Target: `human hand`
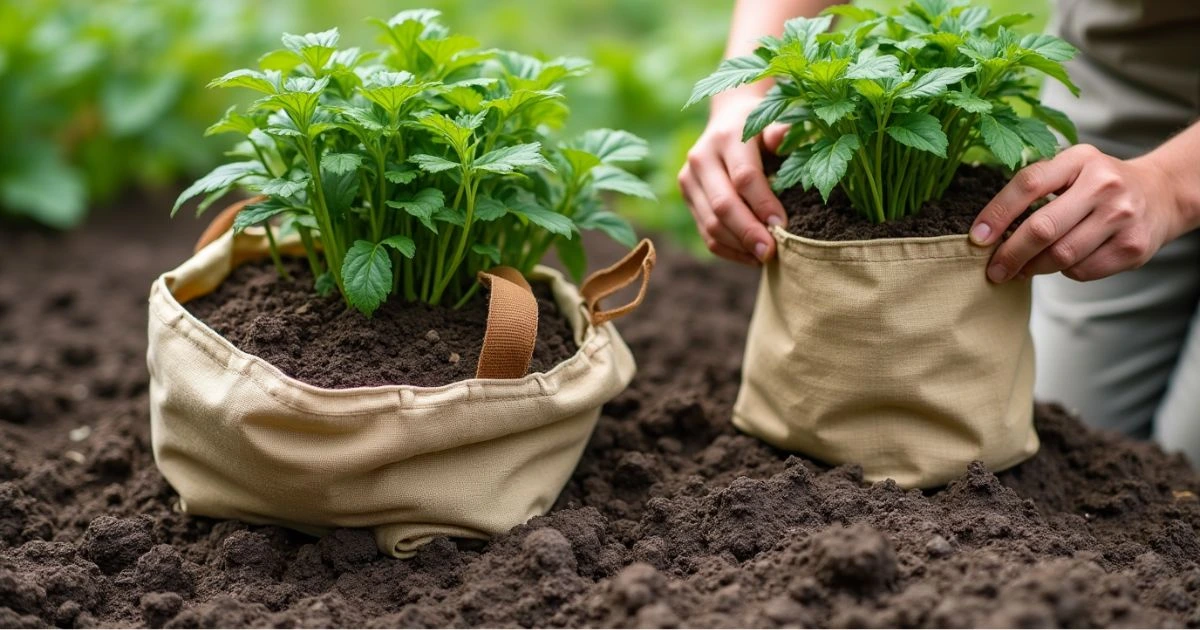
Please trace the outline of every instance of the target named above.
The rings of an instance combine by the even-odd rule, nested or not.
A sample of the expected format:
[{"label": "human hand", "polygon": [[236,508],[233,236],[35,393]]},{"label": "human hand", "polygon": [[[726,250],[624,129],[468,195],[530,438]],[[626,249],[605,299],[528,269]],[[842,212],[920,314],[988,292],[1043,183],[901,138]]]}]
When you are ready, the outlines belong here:
[{"label": "human hand", "polygon": [[1058,196],[1030,215],[994,253],[987,269],[987,277],[995,283],[1062,271],[1065,276],[1080,281],[1099,279],[1142,266],[1166,243],[1184,232],[1176,210],[1172,186],[1163,169],[1154,164],[1150,156],[1128,160],[1114,158],[1089,145],[1074,145],[1050,160],[1025,166],[982,210],[971,229],[970,238],[977,245],[987,246],[997,242],[1013,221],[1035,201],[1052,193]]},{"label": "human hand", "polygon": [[678,175],[680,188],[709,250],[722,258],[753,265],[769,260],[775,254],[775,241],[765,227],[784,224],[786,217],[783,206],[771,189],[764,172],[761,151],[765,148],[774,150],[782,139],[785,128],[777,124],[747,142],[742,142],[743,127],[748,115],[762,98],[759,94],[730,92],[725,99],[714,101],[712,114],[704,132],[689,152],[687,162]]}]

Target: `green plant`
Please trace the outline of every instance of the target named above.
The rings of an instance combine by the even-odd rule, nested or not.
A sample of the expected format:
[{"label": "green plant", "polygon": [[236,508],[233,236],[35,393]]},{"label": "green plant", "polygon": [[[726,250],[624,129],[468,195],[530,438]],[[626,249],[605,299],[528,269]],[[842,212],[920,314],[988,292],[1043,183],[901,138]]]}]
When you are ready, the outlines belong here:
[{"label": "green plant", "polygon": [[461,306],[477,291],[476,272],[502,263],[528,273],[552,245],[572,275],[581,277],[587,262],[576,232],[595,228],[632,247],[636,236],[626,221],[603,207],[601,191],[653,198],[649,186],[619,166],[641,160],[647,153],[647,143],[625,131],[591,130],[565,143],[550,134],[567,119],[561,83],[588,71],[588,62],[570,57],[544,61],[512,52],[479,48],[474,38],[451,33],[437,21],[437,10],[405,10],[386,22],[376,21],[388,47],[382,50],[338,49],[338,30],[283,37],[284,48],[263,55],[259,69],[235,70],[213,81],[212,86],[249,88],[263,94],[246,115],[232,109],[208,132],[233,132],[245,138],[230,154],[242,160],[223,164],[182,192],[173,209],[202,194],[201,212],[235,186],[267,197],[239,212],[233,229],[265,225],[277,267],[283,274],[271,221],[280,218],[280,229],[299,233],[320,292],[338,290],[348,303],[369,316],[394,290],[406,299],[437,305],[448,299]]},{"label": "green plant", "polygon": [[[797,185],[818,189],[826,202],[833,187],[840,186],[858,211],[877,223],[914,214],[928,200],[942,196],[959,166],[973,153],[1014,168],[1027,157],[1052,156],[1058,147],[1051,127],[1075,142],[1075,128],[1065,115],[1038,102],[1033,72],[1045,74],[1078,92],[1061,63],[1074,55],[1076,49],[1060,39],[1046,34],[1016,35],[1009,27],[1031,18],[1027,13],[992,17],[988,9],[953,0],[915,0],[888,14],[849,5],[831,7],[821,18],[789,20],[782,38],[765,37],[754,55],[726,59],[717,71],[697,84],[688,105],[724,90],[753,81],[768,79],[775,81],[760,105],[748,116],[743,137],[753,137],[774,121],[793,125],[779,150],[788,154],[772,183],[778,191]],[[826,33],[835,15],[852,20],[857,24],[844,32]],[[1016,106],[1028,108],[1029,116],[1020,115]]]}]

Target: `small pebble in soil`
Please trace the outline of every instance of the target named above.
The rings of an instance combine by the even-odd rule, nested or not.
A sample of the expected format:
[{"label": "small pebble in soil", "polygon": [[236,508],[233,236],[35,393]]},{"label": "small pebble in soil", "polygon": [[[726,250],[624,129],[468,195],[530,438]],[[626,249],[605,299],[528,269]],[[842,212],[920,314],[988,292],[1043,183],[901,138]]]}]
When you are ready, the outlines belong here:
[{"label": "small pebble in soil", "polygon": [[939,558],[948,556],[953,553],[953,548],[947,539],[940,535],[935,535],[926,543],[926,551],[929,556],[935,558]]}]

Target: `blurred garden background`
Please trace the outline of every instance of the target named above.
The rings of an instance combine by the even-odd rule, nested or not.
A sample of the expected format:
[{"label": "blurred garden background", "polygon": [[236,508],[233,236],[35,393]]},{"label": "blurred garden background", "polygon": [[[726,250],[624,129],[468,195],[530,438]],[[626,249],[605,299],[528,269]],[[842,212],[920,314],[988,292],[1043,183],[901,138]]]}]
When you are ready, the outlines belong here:
[{"label": "blurred garden background", "polygon": [[[442,10],[447,26],[478,39],[484,45],[510,48],[529,54],[583,56],[596,62],[594,73],[572,87],[569,131],[600,127],[624,128],[649,139],[653,153],[643,173],[660,195],[657,203],[629,199],[619,209],[646,230],[670,234],[694,248],[699,242],[673,179],[690,145],[701,132],[707,112],[703,107],[680,111],[695,81],[714,70],[723,49],[733,0],[658,2],[651,0],[576,0],[568,3],[539,0],[427,0],[423,2],[355,0],[0,0],[0,213],[27,218],[64,230],[79,225],[90,209],[112,204],[122,195],[140,189],[174,190],[215,165],[230,142],[221,136],[205,138],[202,133],[226,108],[248,97],[236,90],[206,90],[207,81],[235,68],[252,66],[261,54],[278,46],[280,34],[340,28],[343,46],[373,44],[377,36],[366,17],[387,18],[401,10],[423,6]],[[1037,17],[1024,28],[1038,30],[1046,24],[1047,0],[993,0],[979,3],[1000,12],[1030,12]],[[885,9],[896,0],[865,0],[862,5]]]}]

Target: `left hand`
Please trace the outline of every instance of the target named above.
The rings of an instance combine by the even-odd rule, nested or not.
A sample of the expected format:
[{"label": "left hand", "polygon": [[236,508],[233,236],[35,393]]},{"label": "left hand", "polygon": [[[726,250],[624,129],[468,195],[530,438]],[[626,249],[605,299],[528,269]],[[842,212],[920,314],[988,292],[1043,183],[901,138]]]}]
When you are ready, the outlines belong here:
[{"label": "left hand", "polygon": [[1163,171],[1144,157],[1125,161],[1107,155],[1090,145],[1075,145],[1050,160],[1025,166],[982,210],[970,231],[971,241],[985,247],[998,241],[1016,217],[1024,213],[1032,202],[1054,193],[1057,197],[1029,216],[993,254],[986,273],[993,283],[1062,271],[1065,276],[1080,281],[1099,279],[1144,265],[1164,244],[1184,232],[1175,208],[1172,184]]}]

